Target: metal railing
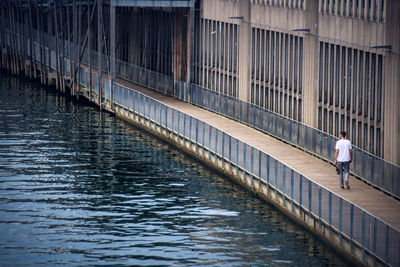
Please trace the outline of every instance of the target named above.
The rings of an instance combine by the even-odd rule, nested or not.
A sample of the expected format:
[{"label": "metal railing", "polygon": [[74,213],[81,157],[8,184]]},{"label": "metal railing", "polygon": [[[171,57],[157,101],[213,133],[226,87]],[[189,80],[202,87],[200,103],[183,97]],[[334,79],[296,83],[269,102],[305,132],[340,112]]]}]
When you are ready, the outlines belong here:
[{"label": "metal railing", "polygon": [[[337,138],[329,134],[256,105],[241,100],[194,84],[190,85],[190,90],[184,81],[175,81],[172,77],[116,59],[116,76],[162,93],[176,97],[182,100],[235,120],[259,130],[311,153],[316,156],[334,164],[334,150]],[[400,167],[353,145],[353,160],[350,166],[350,172],[357,177],[377,188],[396,198],[400,199]],[[88,65],[90,56],[90,62],[92,66],[97,67],[98,52],[80,48],[84,52],[82,62]],[[36,60],[40,61],[39,31],[33,30]],[[49,36],[43,33],[43,42],[55,50],[56,44],[55,36]],[[63,44],[65,57],[71,57],[68,51],[73,51],[75,45],[65,40]],[[109,71],[110,57],[102,54],[103,71]],[[55,52],[51,50],[51,68],[56,69]],[[45,45],[44,59],[47,65],[49,61],[48,49]],[[80,79],[81,84],[87,87],[89,81]],[[10,34],[6,43],[11,47]],[[70,69],[64,68],[65,76]],[[28,41],[27,45],[28,51],[30,46]],[[20,52],[23,46],[18,46]]]},{"label": "metal railing", "polygon": [[[388,265],[395,266],[400,266],[400,232],[392,226],[317,183],[273,157],[200,120],[172,108],[150,97],[114,82],[113,100],[114,104],[148,119],[152,123],[164,127],[198,146],[202,156],[211,159],[211,155],[215,155],[227,161],[236,168],[236,174],[244,172],[251,176],[251,184],[262,183],[266,185],[268,189],[283,196],[283,205],[289,207],[293,213],[296,206],[339,234],[340,238],[349,240],[354,246],[360,247],[362,254],[362,259],[366,261],[366,253],[369,253]],[[192,103],[242,122],[278,137],[314,153],[318,153],[332,161],[332,151],[335,138],[305,125],[286,118],[280,115],[242,101],[193,85],[190,91],[190,98]],[[175,85],[175,90],[171,90],[174,86],[172,78],[123,62],[117,61],[118,69],[118,75],[123,78],[164,93],[173,95],[185,100],[188,100],[188,91],[183,82]],[[110,102],[110,81],[103,78],[106,99]],[[86,86],[88,79],[88,71],[81,67],[81,84]],[[353,168],[357,168],[357,162],[361,161],[367,164],[366,157],[355,153]],[[41,62],[40,45],[36,42],[34,48],[36,52],[36,61]],[[48,67],[55,68],[52,60],[48,60],[44,54],[44,62]],[[383,174],[389,173],[390,168],[399,168],[393,165],[387,170],[383,167],[379,167]],[[71,75],[65,66],[64,75]],[[67,59],[63,57],[63,64],[67,64]],[[373,162],[374,166],[378,168],[377,162]],[[398,178],[393,172],[392,177]],[[361,150],[360,154],[367,154]],[[98,93],[98,87],[94,90]],[[393,181],[390,185],[396,185]]]},{"label": "metal railing", "polygon": [[361,248],[363,261],[368,253],[374,255],[384,263],[397,267],[400,263],[400,232],[391,226],[371,214],[291,168],[282,162],[267,154],[200,120],[183,113],[139,92],[115,83],[114,88],[114,104],[133,113],[136,113],[150,121],[150,124],[159,125],[197,145],[200,155],[211,160],[211,155],[215,155],[229,162],[236,170],[236,175],[243,173],[242,180],[246,172],[251,178],[251,184],[260,183],[265,184],[268,189],[283,196],[283,205],[289,208],[294,214],[296,205],[320,222],[339,234],[340,239],[347,239],[354,245]]}]

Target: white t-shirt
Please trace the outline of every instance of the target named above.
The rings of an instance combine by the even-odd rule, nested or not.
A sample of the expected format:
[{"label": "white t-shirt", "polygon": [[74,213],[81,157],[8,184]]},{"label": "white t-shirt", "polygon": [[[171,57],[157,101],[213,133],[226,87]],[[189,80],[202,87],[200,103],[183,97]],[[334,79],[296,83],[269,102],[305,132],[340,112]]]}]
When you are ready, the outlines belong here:
[{"label": "white t-shirt", "polygon": [[346,162],[350,161],[350,151],[352,148],[351,143],[349,140],[343,139],[341,139],[336,142],[335,150],[339,150],[339,151],[337,159],[338,162]]}]

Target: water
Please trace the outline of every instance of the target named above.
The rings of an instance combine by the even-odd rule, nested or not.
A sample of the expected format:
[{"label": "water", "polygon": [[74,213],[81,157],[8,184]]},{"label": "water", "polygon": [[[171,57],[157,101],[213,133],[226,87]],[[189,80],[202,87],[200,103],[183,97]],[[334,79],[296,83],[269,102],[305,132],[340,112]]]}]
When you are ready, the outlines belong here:
[{"label": "water", "polygon": [[112,116],[89,106],[80,105],[38,84],[2,73],[0,77],[0,266],[37,265],[162,265],[185,266],[195,265],[242,266],[347,266],[347,262],[314,236],[289,220],[267,204],[231,182],[177,151],[172,147]]}]

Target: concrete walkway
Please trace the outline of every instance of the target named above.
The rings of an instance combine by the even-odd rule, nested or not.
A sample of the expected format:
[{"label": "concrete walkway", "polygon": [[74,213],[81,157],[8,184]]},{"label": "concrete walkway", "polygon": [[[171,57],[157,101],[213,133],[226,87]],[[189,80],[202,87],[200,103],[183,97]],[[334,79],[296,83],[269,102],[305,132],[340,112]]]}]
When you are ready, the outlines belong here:
[{"label": "concrete walkway", "polygon": [[396,228],[400,231],[400,201],[393,198],[375,189],[354,177],[350,177],[351,190],[343,190],[339,188],[339,179],[333,166],[303,151],[267,135],[257,130],[235,121],[182,101],[172,97],[161,94],[118,78],[117,82],[129,88],[132,88],[184,113],[201,120],[256,148],[265,152],[283,162],[292,168],[313,180],[317,183],[327,188]]}]

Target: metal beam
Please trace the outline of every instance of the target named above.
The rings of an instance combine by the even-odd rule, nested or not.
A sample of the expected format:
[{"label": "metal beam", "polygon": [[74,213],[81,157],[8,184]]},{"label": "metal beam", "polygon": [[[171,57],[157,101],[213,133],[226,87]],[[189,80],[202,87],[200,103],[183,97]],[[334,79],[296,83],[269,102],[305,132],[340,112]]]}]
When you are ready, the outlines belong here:
[{"label": "metal beam", "polygon": [[182,7],[194,7],[194,3],[192,1],[188,0],[112,0],[112,5],[120,7],[173,7],[177,8]]}]

